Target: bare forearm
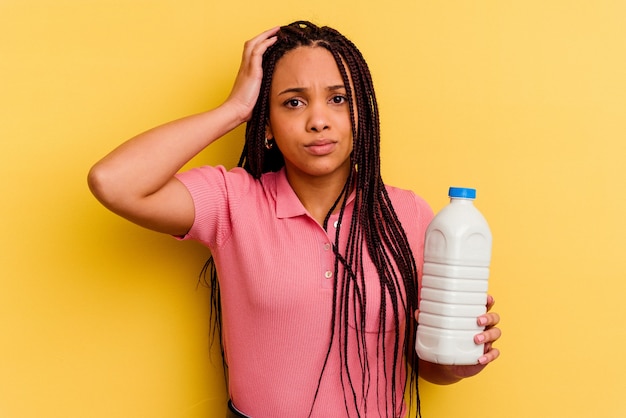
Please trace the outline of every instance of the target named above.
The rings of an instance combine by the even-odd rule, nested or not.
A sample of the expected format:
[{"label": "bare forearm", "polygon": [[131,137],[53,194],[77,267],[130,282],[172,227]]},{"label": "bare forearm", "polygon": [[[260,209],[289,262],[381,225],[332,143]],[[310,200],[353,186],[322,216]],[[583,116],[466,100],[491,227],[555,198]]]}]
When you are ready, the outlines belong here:
[{"label": "bare forearm", "polygon": [[276,41],[277,28],[273,28],[246,42],[241,64],[231,93],[224,103],[216,109],[166,124],[134,137],[118,147],[93,166],[88,177],[89,187],[97,198],[112,211],[140,225],[157,231],[178,235],[186,233],[193,224],[195,214],[193,201],[186,187],[173,176],[198,153],[228,132],[249,120],[258,97],[262,76],[262,57],[266,49]]},{"label": "bare forearm", "polygon": [[91,170],[89,176],[89,185],[96,196],[105,203],[113,204],[121,199],[146,197],[160,190],[184,164],[213,142],[243,122],[234,109],[225,104],[211,111],[187,117],[158,127],[141,134],[122,144],[97,163]]}]

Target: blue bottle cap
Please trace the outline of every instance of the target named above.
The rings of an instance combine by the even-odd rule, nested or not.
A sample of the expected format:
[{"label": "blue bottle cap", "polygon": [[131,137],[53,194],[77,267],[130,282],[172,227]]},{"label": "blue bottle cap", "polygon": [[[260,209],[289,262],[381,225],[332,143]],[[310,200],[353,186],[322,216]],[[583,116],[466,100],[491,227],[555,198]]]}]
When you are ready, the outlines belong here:
[{"label": "blue bottle cap", "polygon": [[456,198],[475,199],[476,197],[476,189],[471,188],[451,187],[450,186],[448,196],[451,198]]}]

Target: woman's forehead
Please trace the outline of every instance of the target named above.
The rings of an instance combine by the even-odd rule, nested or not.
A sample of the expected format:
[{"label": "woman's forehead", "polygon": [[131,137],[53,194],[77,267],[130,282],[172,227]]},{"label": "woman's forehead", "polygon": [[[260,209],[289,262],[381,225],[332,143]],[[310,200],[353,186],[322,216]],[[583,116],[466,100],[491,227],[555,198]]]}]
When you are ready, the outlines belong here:
[{"label": "woman's forehead", "polygon": [[323,47],[317,46],[302,46],[286,52],[276,64],[272,80],[272,90],[279,90],[286,88],[307,87],[311,84],[319,84],[329,86],[343,85],[344,82],[334,57],[330,51]]}]

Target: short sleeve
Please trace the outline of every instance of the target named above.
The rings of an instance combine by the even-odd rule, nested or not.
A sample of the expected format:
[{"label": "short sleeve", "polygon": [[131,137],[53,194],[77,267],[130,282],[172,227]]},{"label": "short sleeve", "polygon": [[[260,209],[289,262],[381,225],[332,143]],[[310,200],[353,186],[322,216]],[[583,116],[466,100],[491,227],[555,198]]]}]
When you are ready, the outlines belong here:
[{"label": "short sleeve", "polygon": [[230,237],[233,213],[241,206],[242,197],[247,194],[254,179],[243,168],[236,168],[228,171],[222,166],[202,166],[176,175],[177,179],[182,182],[188,190],[193,200],[195,217],[192,226],[186,235],[176,238],[185,240],[189,239],[198,241],[211,248],[218,246]]}]

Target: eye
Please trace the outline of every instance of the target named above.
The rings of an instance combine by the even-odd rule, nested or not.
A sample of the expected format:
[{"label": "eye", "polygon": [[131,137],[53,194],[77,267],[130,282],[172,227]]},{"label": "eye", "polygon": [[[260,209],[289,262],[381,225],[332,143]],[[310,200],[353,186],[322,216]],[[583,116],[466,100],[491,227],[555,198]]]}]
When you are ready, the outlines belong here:
[{"label": "eye", "polygon": [[302,101],[302,100],[295,98],[291,98],[284,102],[284,106],[288,107],[289,108],[297,108],[303,106],[304,104]]},{"label": "eye", "polygon": [[343,95],[336,95],[331,98],[331,102],[334,104],[340,104],[347,103],[347,97]]}]

